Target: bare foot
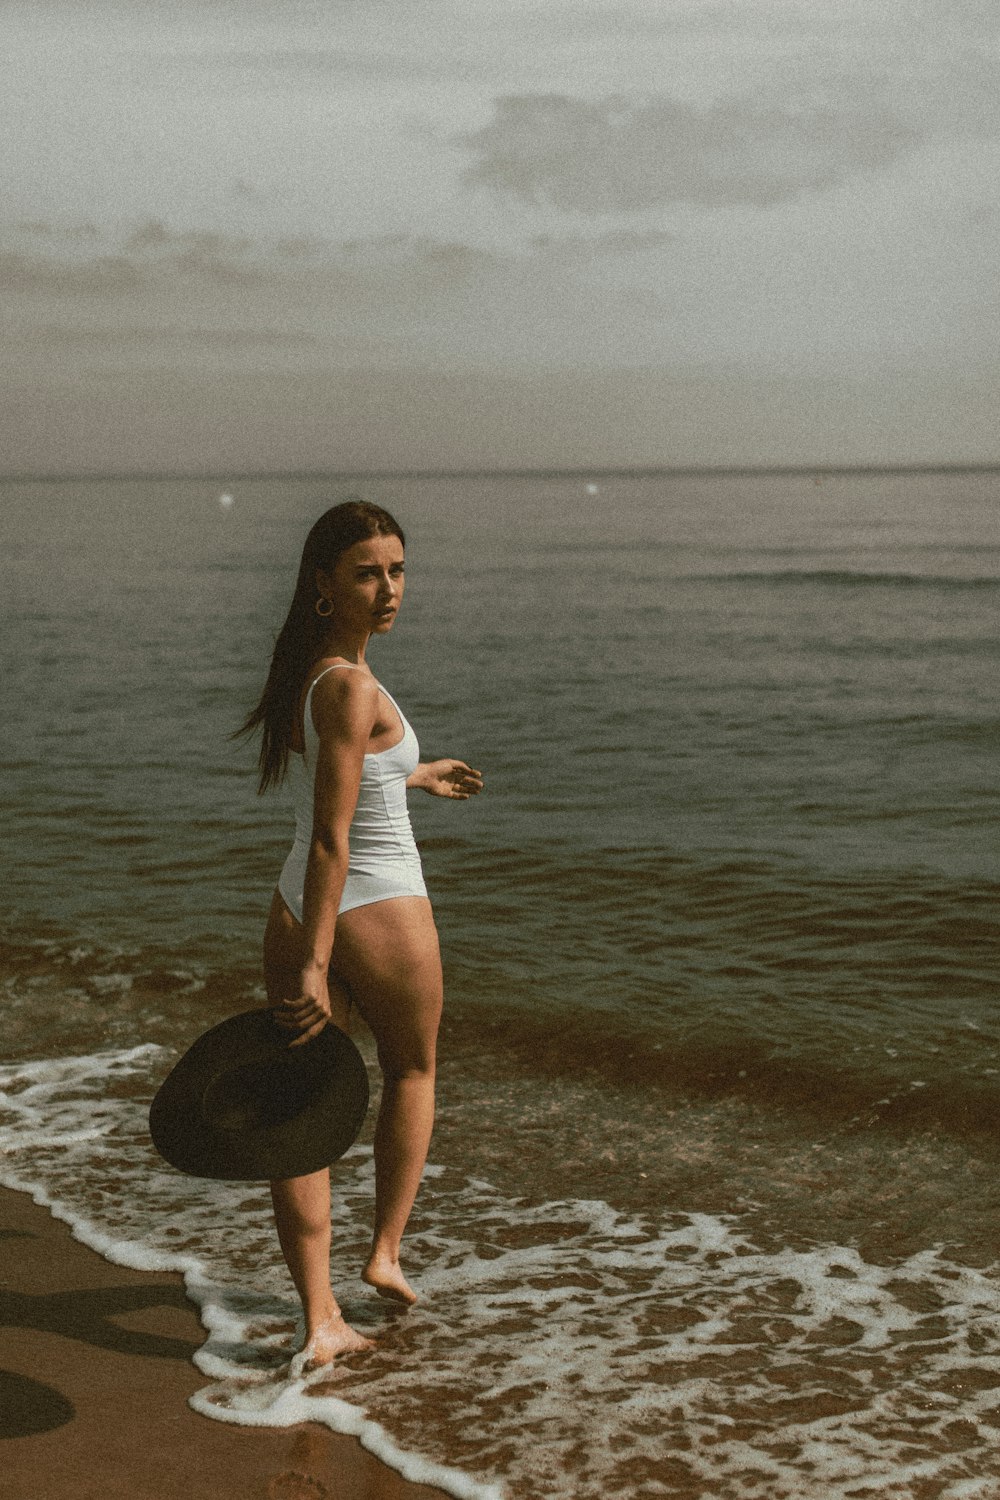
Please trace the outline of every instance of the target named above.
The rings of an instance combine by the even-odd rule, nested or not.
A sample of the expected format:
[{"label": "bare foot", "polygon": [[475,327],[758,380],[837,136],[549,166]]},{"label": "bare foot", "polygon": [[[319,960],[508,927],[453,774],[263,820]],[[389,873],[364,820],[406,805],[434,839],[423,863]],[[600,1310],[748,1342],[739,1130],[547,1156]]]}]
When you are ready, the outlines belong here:
[{"label": "bare foot", "polygon": [[289,1372],[293,1378],[330,1364],[342,1355],[371,1350],[376,1347],[375,1342],[359,1333],[344,1321],[339,1310],[318,1326],[307,1339],[303,1348],[292,1360]]},{"label": "bare foot", "polygon": [[408,1305],[413,1305],[418,1300],[417,1295],[408,1284],[397,1261],[391,1260],[388,1256],[373,1254],[361,1274],[361,1279],[376,1290],[381,1297]]}]

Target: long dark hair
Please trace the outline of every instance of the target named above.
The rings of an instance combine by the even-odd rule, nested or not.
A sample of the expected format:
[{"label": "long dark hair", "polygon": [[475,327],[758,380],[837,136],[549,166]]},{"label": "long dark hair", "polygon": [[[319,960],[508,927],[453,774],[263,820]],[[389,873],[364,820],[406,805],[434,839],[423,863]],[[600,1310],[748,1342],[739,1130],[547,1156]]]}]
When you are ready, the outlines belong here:
[{"label": "long dark hair", "polygon": [[276,640],[268,675],[259,703],[236,732],[237,736],[263,729],[258,763],[260,768],[259,793],[281,782],[286,772],[299,696],[309,671],[321,653],[324,624],[315,607],[320,595],[316,580],[316,570],[330,571],[341,554],[355,544],[375,536],[394,535],[406,546],[402,529],[388,511],[372,503],[351,498],[327,510],[311,528],[304,545],[295,590],[285,622]]}]

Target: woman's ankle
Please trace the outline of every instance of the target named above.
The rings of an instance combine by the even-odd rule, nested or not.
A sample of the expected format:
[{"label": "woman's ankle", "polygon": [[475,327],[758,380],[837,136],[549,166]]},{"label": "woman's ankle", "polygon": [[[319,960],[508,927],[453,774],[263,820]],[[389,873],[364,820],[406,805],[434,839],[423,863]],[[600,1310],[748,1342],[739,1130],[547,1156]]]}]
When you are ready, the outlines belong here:
[{"label": "woman's ankle", "polygon": [[373,1239],[368,1259],[369,1263],[376,1261],[384,1261],[394,1265],[399,1263],[401,1243],[394,1239],[382,1237]]},{"label": "woman's ankle", "polygon": [[312,1336],[316,1331],[328,1323],[340,1318],[342,1314],[339,1305],[331,1293],[329,1297],[304,1309],[304,1317],[306,1334],[307,1338]]}]

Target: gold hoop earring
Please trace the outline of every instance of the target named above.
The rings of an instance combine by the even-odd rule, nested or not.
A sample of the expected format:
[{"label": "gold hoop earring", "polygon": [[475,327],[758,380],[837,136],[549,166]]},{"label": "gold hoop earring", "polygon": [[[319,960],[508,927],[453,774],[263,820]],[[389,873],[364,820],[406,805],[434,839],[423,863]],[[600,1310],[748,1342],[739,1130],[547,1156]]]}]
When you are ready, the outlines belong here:
[{"label": "gold hoop earring", "polygon": [[334,605],[332,600],[321,596],[315,601],[315,612],[322,618],[328,618],[334,611]]}]

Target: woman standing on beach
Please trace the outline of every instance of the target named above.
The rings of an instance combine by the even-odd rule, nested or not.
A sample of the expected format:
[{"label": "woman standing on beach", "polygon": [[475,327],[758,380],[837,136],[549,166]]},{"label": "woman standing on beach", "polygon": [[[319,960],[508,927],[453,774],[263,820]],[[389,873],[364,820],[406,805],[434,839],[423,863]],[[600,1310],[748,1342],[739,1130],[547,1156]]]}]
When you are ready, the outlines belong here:
[{"label": "woman standing on beach", "polygon": [[[369,638],[390,632],[404,593],[404,536],[390,513],[367,502],[348,501],[324,512],[307,537],[289,614],[277,640],[265,689],[244,730],[262,729],[260,790],[290,777],[296,812],[296,836],[274,894],[264,937],[265,987],[278,1024],[295,1035],[290,1046],[305,1045],[330,1022],[346,1031],[350,1004],[355,1004],[375,1036],[384,1085],[374,1140],[376,1185],[373,1245],[361,1277],[381,1295],[409,1305],[416,1300],[399,1264],[400,1244],[425,1164],[433,1120],[436,1039],[442,1004],[442,979],[437,934],[406,809],[407,786],[461,801],[482,790],[482,775],[458,759],[419,763],[416,737],[390,694],[376,681],[364,658]],[[345,1323],[330,1285],[330,1173],[326,1170],[271,1183],[278,1238],[305,1314],[305,1354],[317,1365],[372,1344]]]}]

